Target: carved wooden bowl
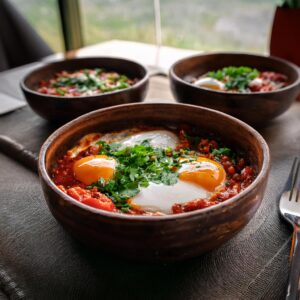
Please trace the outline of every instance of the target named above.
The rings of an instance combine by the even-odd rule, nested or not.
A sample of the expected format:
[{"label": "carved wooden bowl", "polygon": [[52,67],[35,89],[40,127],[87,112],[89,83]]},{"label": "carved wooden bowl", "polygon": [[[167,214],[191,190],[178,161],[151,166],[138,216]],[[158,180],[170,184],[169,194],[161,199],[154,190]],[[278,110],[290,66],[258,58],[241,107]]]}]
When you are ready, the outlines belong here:
[{"label": "carved wooden bowl", "polygon": [[[91,57],[89,58],[81,58],[57,61],[35,69],[25,76],[21,82],[21,88],[30,107],[40,116],[50,121],[60,122],[67,121],[93,110],[107,107],[117,105],[143,101],[146,95],[148,89],[149,79],[149,74],[145,67],[140,64],[130,60],[118,58],[106,57]],[[112,70],[126,75],[131,78],[135,78],[139,81],[129,88],[95,95],[71,97],[49,95],[40,93],[36,91],[40,81],[50,79],[58,72],[63,70],[72,71],[88,68],[95,68],[98,67],[104,68],[109,71]]]},{"label": "carved wooden bowl", "polygon": [[[219,246],[231,238],[248,223],[258,208],[263,198],[269,170],[269,151],[266,143],[259,133],[245,123],[223,113],[200,107],[182,104],[143,104],[122,105],[95,111],[80,117],[68,123],[53,133],[42,146],[39,159],[39,173],[45,197],[51,211],[54,216],[71,235],[86,244],[116,255],[136,260],[147,261],[170,261],[181,260],[197,256]],[[177,126],[181,124],[186,124],[202,131],[218,134],[229,146],[244,151],[257,172],[257,177],[251,185],[238,195],[220,204],[200,210],[176,215],[156,216],[134,216],[98,210],[83,204],[68,196],[55,186],[49,174],[55,162],[85,134],[97,131],[102,132],[133,127],[139,124],[167,126]]]},{"label": "carved wooden bowl", "polygon": [[[287,61],[275,57],[236,53],[213,53],[193,56],[179,60],[171,67],[169,75],[172,92],[176,100],[179,102],[202,106],[218,110],[234,116],[254,126],[262,126],[274,118],[285,112],[296,98],[299,93],[300,87],[300,74],[297,66]],[[263,71],[272,71],[281,73],[287,76],[289,84],[285,87],[275,91],[266,92],[246,93],[226,92],[206,89],[190,84],[191,78],[198,77],[205,74],[210,71],[217,70],[227,66],[248,66]]]}]

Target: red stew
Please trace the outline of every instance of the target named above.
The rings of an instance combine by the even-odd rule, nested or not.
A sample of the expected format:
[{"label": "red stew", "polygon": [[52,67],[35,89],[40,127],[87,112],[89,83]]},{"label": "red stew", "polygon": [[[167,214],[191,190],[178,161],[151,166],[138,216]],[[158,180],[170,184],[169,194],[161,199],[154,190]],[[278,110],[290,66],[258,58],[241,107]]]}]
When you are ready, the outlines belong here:
[{"label": "red stew", "polygon": [[[225,201],[236,195],[249,186],[253,181],[255,177],[255,172],[253,166],[249,165],[245,157],[237,154],[227,155],[224,147],[220,147],[218,142],[214,139],[188,137],[183,129],[179,134],[180,143],[177,146],[176,150],[180,153],[189,150],[197,151],[197,155],[216,161],[222,165],[226,173],[226,181],[224,185],[208,199],[187,199],[187,202],[173,205],[171,211],[175,214],[192,211],[212,206]],[[96,155],[103,150],[103,144],[99,143],[88,146],[74,157],[68,152],[58,161],[56,166],[52,171],[52,178],[54,182],[62,191],[78,201],[82,203],[95,208],[113,212],[125,213],[135,215],[163,215],[159,212],[149,212],[134,206],[129,205],[127,210],[120,209],[115,201],[99,190],[97,186],[92,186],[83,183],[76,179],[74,175],[74,163],[82,158],[92,155]],[[172,156],[173,150],[168,149],[167,155]],[[94,137],[99,139],[100,134]]]},{"label": "red stew", "polygon": [[57,72],[54,77],[47,80],[41,80],[37,89],[37,92],[50,95],[70,97],[87,96],[95,95],[124,89],[134,85],[137,81],[137,79],[130,79],[125,75],[117,73],[119,72],[109,71],[109,72],[99,68],[93,69],[84,69],[72,72],[66,71]]}]

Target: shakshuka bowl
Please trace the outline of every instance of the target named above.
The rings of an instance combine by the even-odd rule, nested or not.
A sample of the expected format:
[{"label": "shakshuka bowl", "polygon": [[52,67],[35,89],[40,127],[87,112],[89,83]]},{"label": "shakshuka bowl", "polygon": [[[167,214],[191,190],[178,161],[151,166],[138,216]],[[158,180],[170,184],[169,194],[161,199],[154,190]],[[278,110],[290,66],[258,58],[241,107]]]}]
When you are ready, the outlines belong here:
[{"label": "shakshuka bowl", "polygon": [[[68,123],[57,130],[46,140],[40,151],[38,167],[44,195],[51,212],[58,221],[70,234],[87,245],[98,248],[109,253],[139,261],[171,261],[182,260],[197,256],[219,246],[232,237],[248,223],[258,208],[263,198],[269,171],[269,151],[266,143],[260,134],[251,127],[238,119],[217,111],[197,106],[181,104],[143,103],[116,106],[91,112]],[[222,138],[226,144],[243,151],[257,172],[256,179],[243,191],[232,198],[214,206],[187,213],[158,216],[136,216],[110,212],[93,208],[85,205],[70,197],[59,189],[51,179],[51,171],[57,160],[63,156],[81,138],[85,135],[92,132],[106,132],[133,127],[140,125],[169,126],[177,127],[182,124],[188,125],[198,130],[200,134],[204,132],[213,133]]]},{"label": "shakshuka bowl", "polygon": [[[218,110],[227,113],[240,119],[254,126],[262,126],[272,119],[280,115],[288,109],[299,93],[300,89],[300,74],[297,66],[285,60],[274,57],[240,53],[212,53],[210,54],[200,54],[182,59],[174,63],[170,69],[169,73],[171,88],[174,97],[179,102],[202,106]],[[260,71],[271,71],[281,73],[287,76],[288,80],[288,85],[275,91],[243,93],[220,91],[199,87],[191,83],[192,78],[197,78],[205,74],[210,71],[215,71],[230,66],[245,66],[258,69]]]},{"label": "shakshuka bowl", "polygon": [[[142,65],[133,61],[125,59],[108,57],[90,57],[88,58],[80,58],[58,61],[47,64],[32,71],[24,77],[21,83],[21,88],[30,107],[40,116],[50,121],[67,121],[86,113],[94,110],[111,106],[136,102],[141,102],[145,98],[149,82],[149,75],[147,69]],[[127,88],[95,95],[70,97],[44,94],[36,91],[41,80],[48,80],[53,77],[56,73],[63,71],[75,71],[89,68],[103,68],[107,71],[115,71],[132,79],[138,79],[135,84]]]}]

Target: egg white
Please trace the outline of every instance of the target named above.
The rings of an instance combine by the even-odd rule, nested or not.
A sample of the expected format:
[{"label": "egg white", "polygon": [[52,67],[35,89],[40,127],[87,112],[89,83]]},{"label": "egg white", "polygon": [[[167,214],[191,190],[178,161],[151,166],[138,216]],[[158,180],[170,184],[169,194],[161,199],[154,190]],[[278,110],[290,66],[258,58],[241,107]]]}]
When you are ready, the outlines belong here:
[{"label": "egg white", "polygon": [[103,141],[107,143],[121,143],[120,149],[127,147],[136,145],[141,143],[147,139],[152,147],[165,148],[169,147],[175,149],[178,143],[179,143],[179,139],[176,134],[168,130],[154,130],[146,131],[142,132],[135,128],[131,128],[133,129],[128,129],[117,132],[108,133],[103,135],[99,138],[99,133],[92,133],[85,136],[79,141],[77,145],[68,152],[71,157],[75,157],[82,151],[87,149],[88,147],[96,145],[98,141]]},{"label": "egg white", "polygon": [[152,147],[157,148],[165,148],[169,147],[174,149],[177,145],[179,142],[179,140],[176,134],[170,131],[166,130],[150,130],[152,131],[141,132],[130,136],[120,141],[122,145],[121,149],[122,148],[136,145],[141,143],[146,140],[150,142],[149,143]]},{"label": "egg white", "polygon": [[[153,212],[161,212],[167,214],[172,213],[172,206],[175,204],[180,204],[200,198],[203,199],[207,199],[211,197],[214,192],[209,191],[199,185],[195,183],[183,181],[178,178],[178,182],[170,186],[162,184],[150,183],[148,187],[141,190],[139,194],[132,198],[132,204],[136,205],[140,208],[146,211]],[[215,164],[205,161],[193,161],[195,162],[183,163],[178,172],[179,174],[183,172],[196,172],[202,169],[208,169],[216,171],[219,170]]]},{"label": "egg white", "polygon": [[263,81],[261,78],[257,78],[253,79],[251,82],[250,80],[249,87],[258,86],[260,87],[261,85],[262,87]]},{"label": "egg white", "polygon": [[153,212],[161,212],[167,214],[172,213],[172,206],[177,203],[179,204],[182,203],[199,198],[208,198],[211,193],[207,191],[203,188],[195,184],[189,183],[179,180],[178,179],[177,183],[171,186],[164,185],[162,184],[150,183],[148,187],[141,190],[141,192],[132,198],[132,204],[136,205],[142,209],[146,211]]},{"label": "egg white", "polygon": [[205,78],[201,78],[195,81],[194,84],[195,85],[199,87],[202,87],[210,89],[220,90],[224,90],[225,86],[223,82],[220,81],[213,78],[207,77],[203,77]]},{"label": "egg white", "polygon": [[[153,212],[161,212],[167,214],[172,213],[172,206],[175,204],[180,204],[200,198],[207,199],[216,191],[209,191],[202,186],[193,182],[182,180],[179,177],[176,184],[169,186],[150,182],[148,188],[142,188],[140,192],[131,199],[131,203],[146,211]],[[74,157],[80,152],[90,146],[94,145],[100,140],[110,143],[121,143],[120,149],[139,144],[147,140],[151,146],[159,148],[165,148],[169,147],[175,149],[179,142],[179,137],[171,131],[162,129],[146,131],[142,132],[136,128],[132,128],[117,132],[108,133],[103,135],[99,138],[99,134],[94,133],[87,135],[80,140],[77,146],[70,150],[70,154]],[[205,160],[199,161],[197,160],[190,162],[185,158],[183,158],[182,165],[178,172],[179,174],[185,172],[196,172],[202,169],[215,171],[219,171],[217,165]],[[96,166],[109,167],[116,170],[117,162],[113,159],[96,158],[91,161],[85,163],[91,166]]]}]

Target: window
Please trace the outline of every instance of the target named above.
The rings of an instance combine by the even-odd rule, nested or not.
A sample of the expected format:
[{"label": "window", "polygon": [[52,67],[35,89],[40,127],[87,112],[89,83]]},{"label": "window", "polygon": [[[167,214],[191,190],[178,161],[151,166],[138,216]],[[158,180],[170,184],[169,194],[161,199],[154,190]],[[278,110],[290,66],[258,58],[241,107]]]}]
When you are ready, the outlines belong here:
[{"label": "window", "polygon": [[163,39],[163,44],[176,47],[203,50],[238,51],[261,52],[267,52],[269,39],[273,16],[277,2],[273,0],[232,0],[228,1],[210,0],[191,0],[187,1],[175,0],[161,0],[162,35]]},{"label": "window", "polygon": [[[280,0],[233,0],[229,1],[209,0],[160,0],[161,14],[162,40],[163,45],[200,50],[241,51],[264,53],[268,51],[269,38],[275,6],[280,3]],[[113,39],[120,39],[151,43],[155,43],[154,0],[80,0],[84,39],[86,46]],[[57,4],[57,0],[11,0],[20,10],[33,26],[56,52],[63,50]]]},{"label": "window", "polygon": [[89,45],[99,42],[114,39],[119,39],[144,42],[149,43],[155,43],[154,13],[152,0],[81,0],[82,15],[83,21],[83,30],[85,43]]},{"label": "window", "polygon": [[44,1],[36,0],[10,0],[20,12],[29,22],[32,26],[48,44],[53,50],[59,52],[63,50],[63,43],[60,26],[59,13],[57,4],[57,0],[48,0]]}]

